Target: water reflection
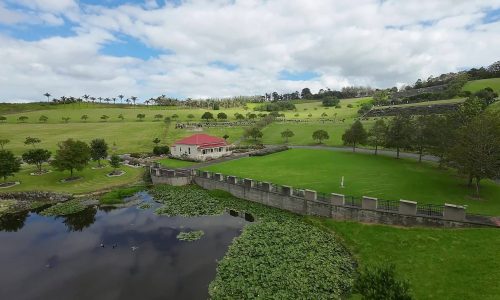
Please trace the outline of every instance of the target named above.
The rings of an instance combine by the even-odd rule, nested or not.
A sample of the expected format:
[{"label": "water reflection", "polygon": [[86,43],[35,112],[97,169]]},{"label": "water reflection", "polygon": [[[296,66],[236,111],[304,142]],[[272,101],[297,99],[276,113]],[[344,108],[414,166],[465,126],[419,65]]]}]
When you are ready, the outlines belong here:
[{"label": "water reflection", "polygon": [[96,218],[95,217],[98,210],[94,207],[89,207],[83,211],[79,213],[63,216],[63,222],[67,227],[68,231],[81,231],[89,226],[95,222]]},{"label": "water reflection", "polygon": [[24,227],[24,225],[28,215],[28,212],[22,212],[18,213],[12,214],[7,214],[3,216],[0,217],[0,230],[8,232],[16,232]]},{"label": "water reflection", "polygon": [[[43,217],[35,213],[27,213],[6,219],[2,218],[0,237],[0,264],[2,268],[0,275],[0,299],[208,299],[208,285],[215,275],[216,261],[222,258],[233,238],[239,235],[245,223],[244,219],[231,217],[227,214],[222,216],[190,218],[172,217],[161,217],[154,214],[154,208],[145,210],[130,207],[108,211],[94,208],[90,208],[78,214],[62,217]],[[194,242],[181,242],[176,237],[180,231],[203,230],[205,234],[202,239]]]}]

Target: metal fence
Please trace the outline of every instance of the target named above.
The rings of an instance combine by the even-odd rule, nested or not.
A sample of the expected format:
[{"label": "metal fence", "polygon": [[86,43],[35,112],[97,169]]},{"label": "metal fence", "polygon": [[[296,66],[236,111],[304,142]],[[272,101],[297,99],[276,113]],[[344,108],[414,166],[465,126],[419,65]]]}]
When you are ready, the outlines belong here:
[{"label": "metal fence", "polygon": [[444,206],[443,205],[425,204],[418,204],[417,202],[417,214],[420,215],[431,216],[435,216],[442,217],[443,215],[443,210]]},{"label": "metal fence", "polygon": [[396,211],[396,213],[399,209],[399,201],[390,200],[378,199],[377,202],[377,210],[392,211]]},{"label": "metal fence", "polygon": [[345,204],[346,206],[357,207],[361,207],[361,198],[356,197],[352,196],[345,196]]}]

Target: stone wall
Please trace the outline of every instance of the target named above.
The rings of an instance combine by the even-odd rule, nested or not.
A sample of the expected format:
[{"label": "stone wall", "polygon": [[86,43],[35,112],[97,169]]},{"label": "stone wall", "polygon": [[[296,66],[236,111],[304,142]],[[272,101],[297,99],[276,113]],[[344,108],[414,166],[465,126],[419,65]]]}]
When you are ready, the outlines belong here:
[{"label": "stone wall", "polygon": [[[309,215],[333,218],[337,220],[346,220],[362,222],[404,226],[460,227],[467,227],[490,226],[489,224],[483,224],[467,221],[464,207],[453,205],[446,205],[443,217],[436,217],[417,215],[417,202],[401,200],[399,209],[394,211],[384,211],[377,209],[377,198],[363,197],[362,202],[362,207],[345,206],[344,196],[339,194],[332,194],[329,200],[319,200],[315,191],[306,190],[304,197],[292,196],[291,187],[284,186],[281,193],[273,192],[265,184],[258,187],[252,187],[247,183],[250,178],[241,183],[234,183],[234,177],[230,176],[225,180],[217,175],[217,180],[204,176],[193,176],[194,183],[206,189],[211,190],[217,189],[226,191],[239,198],[278,208],[303,215]],[[450,210],[450,216],[447,211],[448,206]]]},{"label": "stone wall", "polygon": [[368,223],[374,223],[403,226],[461,227],[496,226],[486,221],[474,219],[474,220],[467,219],[467,215],[463,206],[448,204],[440,206],[441,210],[426,213],[416,202],[407,200],[393,201],[380,200],[372,197],[363,197],[359,202],[346,201],[345,196],[340,194],[319,195],[315,190],[305,190],[301,193],[295,193],[293,187],[287,186],[279,186],[266,182],[260,182],[247,178],[238,178],[234,176],[226,176],[219,173],[204,172],[193,170],[189,174],[184,171],[167,170],[159,171],[151,168],[151,176],[154,184],[184,185],[194,183],[205,189],[212,190],[224,190],[236,197],[299,214],[325,217],[340,220],[347,220]]},{"label": "stone wall", "polygon": [[34,201],[42,201],[59,202],[63,202],[69,200],[73,198],[73,196],[69,194],[55,193],[51,192],[35,191],[29,192],[12,192],[0,193],[0,199],[6,199],[4,200],[11,199],[17,200]]}]

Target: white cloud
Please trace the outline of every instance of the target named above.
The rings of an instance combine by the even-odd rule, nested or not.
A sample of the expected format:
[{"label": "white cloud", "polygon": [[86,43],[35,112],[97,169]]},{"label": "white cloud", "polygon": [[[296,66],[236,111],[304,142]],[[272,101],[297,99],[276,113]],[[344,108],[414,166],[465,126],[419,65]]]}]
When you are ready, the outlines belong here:
[{"label": "white cloud", "polygon": [[[117,93],[134,94],[146,98],[159,94],[180,95],[192,97],[259,94],[275,90],[279,92],[297,90],[307,86],[314,90],[326,87],[334,89],[351,84],[367,84],[377,87],[394,86],[428,76],[475,66],[487,65],[498,59],[500,23],[481,24],[487,9],[499,9],[499,1],[425,1],[385,1],[369,0],[355,1],[290,1],[286,0],[264,1],[255,0],[210,2],[194,0],[185,2],[179,6],[170,5],[159,7],[157,1],[146,1],[141,5],[127,5],[111,8],[101,6],[77,5],[74,1],[40,0],[32,1],[24,0],[19,2],[40,15],[47,14],[44,21],[53,24],[64,22],[63,17],[76,23],[77,36],[25,42],[4,36],[0,38],[0,63],[3,67],[0,71],[0,100],[26,98],[39,99],[39,94],[49,91],[56,95],[79,95],[86,93],[111,97]],[[130,36],[157,50],[174,52],[149,59],[105,56],[100,51],[104,44],[114,42],[117,34]],[[321,76],[307,81],[293,81],[279,80],[281,70],[317,72]],[[235,70],[226,70],[210,63],[217,61],[238,66]],[[11,24],[23,21],[11,17]],[[0,5],[0,16],[4,13]]]}]

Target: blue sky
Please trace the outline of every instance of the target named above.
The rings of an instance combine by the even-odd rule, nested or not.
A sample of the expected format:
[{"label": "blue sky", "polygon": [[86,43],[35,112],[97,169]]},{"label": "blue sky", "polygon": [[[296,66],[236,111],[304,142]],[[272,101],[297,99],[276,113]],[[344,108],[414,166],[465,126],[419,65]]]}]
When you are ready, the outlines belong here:
[{"label": "blue sky", "polygon": [[486,66],[500,59],[498,54],[500,29],[500,2],[493,0],[456,2],[452,0],[433,1],[429,0],[388,1],[366,0],[361,4],[346,0],[289,1],[283,0],[210,1],[150,0],[139,1],[115,0],[0,0],[0,86],[0,101],[14,101],[37,100],[41,92],[49,91],[55,95],[90,94],[108,97],[121,93],[137,95],[142,99],[164,94],[180,97],[220,97],[294,91],[307,87],[316,90],[323,88],[339,89],[348,85],[369,85],[373,87],[399,86],[433,75],[461,70],[467,67]]}]

